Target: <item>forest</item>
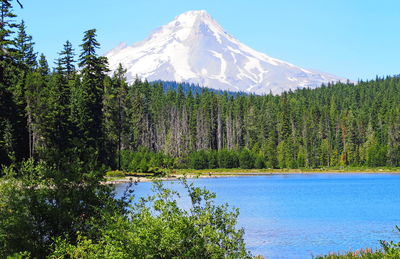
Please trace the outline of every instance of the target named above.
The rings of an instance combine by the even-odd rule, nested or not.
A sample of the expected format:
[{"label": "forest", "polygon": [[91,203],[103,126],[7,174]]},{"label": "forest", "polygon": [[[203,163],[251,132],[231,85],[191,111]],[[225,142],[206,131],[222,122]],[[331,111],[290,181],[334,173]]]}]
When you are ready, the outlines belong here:
[{"label": "forest", "polygon": [[115,71],[110,71],[105,57],[99,56],[96,52],[100,45],[96,39],[96,29],[86,31],[78,53],[69,41],[62,45],[54,68],[50,68],[44,55],[35,53],[33,39],[28,33],[25,23],[7,23],[6,19],[14,20],[13,15],[3,12],[3,23],[1,44],[2,56],[0,108],[0,164],[8,165],[29,158],[57,163],[63,154],[72,153],[85,161],[89,160],[105,168],[129,171],[145,171],[149,168],[164,167],[201,169],[206,168],[313,168],[356,166],[400,166],[400,78],[396,76],[381,78],[365,82],[328,84],[316,89],[299,89],[293,92],[285,92],[280,95],[257,95],[216,91],[187,84],[180,85],[174,82],[149,82],[138,79],[129,84],[126,79],[126,70],[121,66]]},{"label": "forest", "polygon": [[366,82],[329,84],[316,89],[302,89],[277,95],[255,95],[220,93],[206,89],[192,91],[190,87],[164,87],[163,82],[151,83],[137,79],[132,83],[126,82],[126,72],[122,66],[113,72],[108,71],[106,59],[95,54],[99,44],[96,40],[96,30],[85,31],[81,52],[77,55],[70,42],[66,42],[60,52],[54,69],[50,69],[44,55],[37,57],[32,39],[27,33],[25,23],[20,23],[12,52],[8,53],[15,63],[15,69],[9,66],[2,72],[4,77],[1,98],[0,137],[1,145],[0,162],[5,165],[28,158],[47,160],[66,152],[73,152],[83,159],[91,158],[100,165],[110,169],[120,169],[128,171],[143,171],[154,167],[195,168],[317,168],[345,166],[387,166],[396,167],[400,165],[400,109],[398,105],[400,98],[400,80],[397,76],[381,78]]},{"label": "forest", "polygon": [[51,68],[45,56],[35,52],[33,39],[24,21],[18,22],[13,10],[13,4],[19,6],[19,1],[1,0],[0,59],[0,257],[21,258],[80,258],[84,256],[111,258],[177,258],[245,258],[251,256],[244,247],[243,230],[235,228],[238,210],[232,210],[226,205],[215,205],[212,201],[216,195],[183,182],[190,195],[193,206],[190,212],[180,209],[173,201],[174,194],[159,184],[155,187],[158,192],[135,207],[129,207],[129,194],[120,199],[115,199],[112,188],[102,183],[106,170],[117,170],[144,172],[173,168],[311,168],[346,166],[400,166],[400,77],[393,76],[366,82],[329,84],[316,89],[302,89],[277,95],[236,94],[183,85],[173,82],[149,82],[138,79],[131,83],[126,81],[126,70],[121,66],[115,71],[109,71],[106,58],[97,54],[100,44],[97,40],[95,28],[85,31],[80,46],[74,46],[67,40],[60,50],[55,67]]}]

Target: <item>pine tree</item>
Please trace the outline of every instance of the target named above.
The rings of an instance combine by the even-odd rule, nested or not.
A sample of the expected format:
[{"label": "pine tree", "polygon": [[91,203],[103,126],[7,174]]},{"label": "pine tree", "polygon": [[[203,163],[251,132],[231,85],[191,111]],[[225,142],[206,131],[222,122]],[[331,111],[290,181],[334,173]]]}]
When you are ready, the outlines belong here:
[{"label": "pine tree", "polygon": [[26,31],[25,21],[22,21],[18,26],[18,32],[17,36],[14,41],[14,44],[16,52],[16,58],[15,56],[17,66],[24,71],[31,71],[36,68],[37,63],[36,58],[37,60],[37,53],[35,53],[33,48],[34,44],[32,40],[32,36],[28,35]]},{"label": "pine tree", "polygon": [[10,74],[10,70],[14,64],[13,59],[15,55],[15,50],[13,47],[14,42],[11,37],[14,32],[13,30],[17,27],[17,24],[13,21],[16,16],[12,11],[12,6],[10,1],[2,0],[0,2],[0,26],[0,80],[6,85],[10,84],[10,81],[12,77]]},{"label": "pine tree", "polygon": [[128,131],[127,126],[127,111],[126,105],[128,89],[128,85],[125,78],[126,71],[120,63],[111,80],[106,80],[103,101],[104,127],[108,145],[111,156],[117,154],[117,168],[121,169],[121,150],[126,147]]},{"label": "pine tree", "polygon": [[0,0],[0,90],[1,98],[7,99],[7,102],[0,103],[0,106],[4,105],[6,107],[0,107],[0,110],[4,111],[0,119],[4,123],[4,127],[9,129],[7,134],[11,137],[7,139],[12,139],[16,142],[12,143],[14,155],[17,161],[22,159],[28,156],[28,134],[25,115],[25,109],[24,100],[20,85],[21,85],[21,79],[20,71],[17,66],[16,61],[18,54],[15,48],[15,42],[13,37],[14,31],[18,26],[15,22],[16,15],[12,12],[12,1]]},{"label": "pine tree", "polygon": [[103,106],[104,82],[105,77],[108,70],[107,65],[107,61],[105,57],[99,57],[96,53],[96,49],[99,49],[99,44],[96,39],[96,29],[91,29],[84,33],[83,43],[81,44],[82,50],[79,61],[79,66],[81,69],[81,81],[78,87],[79,89],[75,88],[75,91],[80,93],[72,95],[79,100],[72,100],[72,105],[78,105],[78,107],[71,107],[76,113],[72,113],[72,119],[80,133],[83,135],[81,150],[86,149],[86,152],[82,153],[83,155],[92,157],[96,163],[98,162],[105,161],[105,145],[103,131],[101,126],[103,122],[103,116],[102,112]]},{"label": "pine tree", "polygon": [[56,62],[57,68],[57,72],[61,74],[66,76],[67,78],[71,79],[71,76],[74,74],[75,70],[74,49],[72,48],[72,44],[67,40],[62,51],[59,53],[60,57],[61,58],[58,58]]},{"label": "pine tree", "polygon": [[50,70],[49,69],[48,63],[46,59],[46,58],[43,53],[40,56],[38,67],[38,72],[43,76],[45,76],[49,75]]},{"label": "pine tree", "polygon": [[5,165],[25,157],[27,153],[26,142],[25,120],[22,116],[23,112],[16,104],[12,92],[12,84],[16,77],[16,68],[14,60],[16,52],[13,46],[14,42],[12,36],[17,25],[14,21],[15,15],[12,11],[12,6],[11,1],[0,0],[0,164]]}]

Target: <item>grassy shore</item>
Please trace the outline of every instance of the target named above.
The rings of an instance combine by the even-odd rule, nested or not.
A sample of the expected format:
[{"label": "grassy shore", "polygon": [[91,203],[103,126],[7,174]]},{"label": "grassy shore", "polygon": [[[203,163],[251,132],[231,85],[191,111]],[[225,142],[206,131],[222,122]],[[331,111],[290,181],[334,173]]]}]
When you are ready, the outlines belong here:
[{"label": "grassy shore", "polygon": [[228,169],[224,168],[210,169],[203,169],[199,170],[193,169],[181,169],[173,170],[178,174],[195,174],[200,175],[209,173],[218,175],[219,174],[250,174],[258,174],[262,173],[273,174],[308,173],[400,173],[400,167],[328,167],[324,168],[307,168],[287,169],[289,168],[281,169],[244,169],[238,168]]},{"label": "grassy shore", "polygon": [[373,167],[375,168],[367,167],[329,167],[325,168],[318,168],[312,169],[308,168],[288,169],[239,169],[241,168],[229,169],[220,168],[216,169],[203,169],[199,170],[193,169],[181,169],[173,170],[178,174],[195,174],[199,175],[206,174],[249,174],[268,173],[273,174],[296,173],[400,173],[400,167]]},{"label": "grassy shore", "polygon": [[171,172],[164,176],[156,176],[151,173],[123,172],[119,171],[112,171],[107,173],[107,183],[120,183],[132,181],[149,182],[155,179],[166,180],[174,180],[184,176],[191,178],[195,177],[206,178],[226,177],[235,176],[255,176],[260,175],[283,174],[320,173],[400,173],[400,167],[377,167],[373,168],[367,167],[331,167],[329,168],[320,168],[312,169],[308,168],[290,169],[242,169],[238,168],[232,169],[221,168],[213,169],[203,169],[199,170],[193,169],[179,169],[171,170]]}]

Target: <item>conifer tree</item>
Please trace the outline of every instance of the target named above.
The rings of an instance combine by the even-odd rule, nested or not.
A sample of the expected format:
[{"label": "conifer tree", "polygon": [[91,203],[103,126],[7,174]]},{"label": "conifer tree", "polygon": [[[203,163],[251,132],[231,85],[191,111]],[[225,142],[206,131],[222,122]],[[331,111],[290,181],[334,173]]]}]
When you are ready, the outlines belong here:
[{"label": "conifer tree", "polygon": [[18,31],[13,43],[15,51],[14,60],[18,73],[17,77],[13,84],[13,93],[18,105],[20,106],[21,110],[25,110],[26,122],[26,126],[28,130],[29,157],[33,157],[34,144],[33,141],[34,137],[33,136],[33,117],[32,113],[33,109],[32,106],[32,102],[34,99],[32,93],[27,92],[33,89],[28,89],[27,83],[27,78],[28,74],[33,72],[37,65],[37,53],[35,53],[33,48],[34,44],[32,40],[32,36],[28,35],[26,31],[26,27],[23,20],[17,27]]},{"label": "conifer tree", "polygon": [[28,146],[27,121],[24,112],[25,108],[24,104],[24,100],[20,85],[21,79],[20,71],[17,66],[16,61],[18,54],[15,48],[15,42],[13,36],[15,29],[19,26],[15,22],[16,15],[13,12],[12,1],[0,0],[0,91],[3,97],[9,100],[0,104],[8,107],[0,107],[0,110],[7,111],[2,114],[3,125],[7,125],[9,138],[14,140],[13,146],[14,153],[14,157],[19,160],[28,156]]},{"label": "conifer tree", "polygon": [[13,30],[17,27],[17,24],[13,21],[16,16],[12,11],[12,6],[10,1],[2,0],[0,2],[0,24],[0,70],[0,79],[5,85],[9,84],[11,79],[10,70],[13,64],[13,59],[15,55],[15,50],[13,47],[14,40],[11,37],[14,32]]},{"label": "conifer tree", "polygon": [[48,64],[48,63],[44,54],[42,53],[40,56],[38,64],[38,69],[39,73],[43,76],[45,76],[49,75],[50,70]]},{"label": "conifer tree", "polygon": [[84,33],[83,43],[81,44],[82,50],[79,60],[79,66],[81,69],[81,83],[73,90],[80,93],[72,95],[79,100],[72,100],[73,105],[78,105],[78,107],[71,107],[76,112],[72,114],[72,119],[83,138],[81,140],[83,140],[81,150],[86,149],[85,154],[91,156],[97,162],[106,160],[104,159],[105,153],[104,154],[105,145],[103,131],[101,126],[103,122],[103,116],[102,111],[103,107],[104,79],[108,70],[107,65],[107,61],[105,57],[99,57],[96,52],[100,45],[96,39],[96,29],[91,29]]},{"label": "conifer tree", "polygon": [[37,63],[36,58],[37,60],[37,53],[35,53],[33,48],[34,44],[32,40],[32,36],[28,35],[26,31],[25,21],[22,21],[18,26],[18,32],[16,37],[14,41],[14,44],[16,52],[16,64],[24,71],[31,71],[36,67]]},{"label": "conifer tree", "polygon": [[72,49],[72,44],[67,40],[62,51],[59,53],[60,57],[58,58],[56,62],[57,68],[56,68],[58,72],[59,73],[66,76],[69,80],[75,71],[75,67],[74,63],[75,63],[74,57],[75,55],[73,47]]}]

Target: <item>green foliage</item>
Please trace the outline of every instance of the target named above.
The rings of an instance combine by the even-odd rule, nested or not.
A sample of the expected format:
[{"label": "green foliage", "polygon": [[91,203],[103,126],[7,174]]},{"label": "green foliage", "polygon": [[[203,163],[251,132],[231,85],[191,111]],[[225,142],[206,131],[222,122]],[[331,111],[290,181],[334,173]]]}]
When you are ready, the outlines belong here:
[{"label": "green foliage", "polygon": [[219,167],[222,168],[237,168],[239,167],[239,163],[238,159],[237,152],[233,151],[229,151],[224,149],[225,150],[222,150],[218,151],[218,159]]},{"label": "green foliage", "polygon": [[17,66],[19,66],[23,71],[32,70],[37,64],[36,57],[37,59],[37,53],[35,53],[33,47],[34,43],[31,36],[27,35],[26,31],[26,27],[24,21],[22,21],[18,26],[18,33],[16,39],[15,38],[14,44],[16,52],[16,60]]},{"label": "green foliage", "polygon": [[396,243],[392,241],[386,242],[388,241],[381,241],[381,243],[383,250],[384,256],[381,258],[400,258],[400,243]]},{"label": "green foliage", "polygon": [[44,77],[48,75],[50,71],[47,60],[46,59],[46,58],[43,53],[40,56],[40,58],[38,64],[39,62],[38,66],[39,64],[38,70],[41,75],[42,76]]},{"label": "green foliage", "polygon": [[209,159],[208,152],[207,152],[203,150],[199,150],[201,151],[193,152],[190,156],[190,164],[191,168],[196,169],[205,169],[209,167]]},{"label": "green foliage", "polygon": [[[173,192],[156,185],[157,194],[137,202],[128,215],[124,208],[126,200],[115,200],[109,187],[100,184],[106,171],[117,168],[127,172],[164,173],[174,167],[199,169],[212,168],[282,168],[340,166],[400,166],[400,77],[377,78],[373,81],[323,86],[317,89],[302,89],[277,96],[269,95],[262,96],[217,94],[206,89],[200,93],[184,93],[182,86],[176,91],[164,92],[162,85],[137,80],[128,85],[125,78],[126,70],[120,65],[112,77],[108,76],[107,59],[95,53],[99,46],[94,28],[85,32],[79,56],[79,73],[75,72],[75,55],[71,43],[67,41],[57,61],[57,69],[51,72],[43,54],[37,64],[32,37],[27,34],[24,22],[16,25],[12,7],[13,1],[1,0],[0,55],[0,177],[0,257],[24,258],[28,256],[42,258],[49,254],[52,242],[56,240],[56,246],[52,248],[54,257],[130,258],[135,257],[160,258],[184,257],[215,258],[227,257],[240,258],[247,257],[242,238],[243,232],[235,229],[237,211],[228,209],[227,205],[215,206],[212,201],[214,195],[184,183],[192,200],[192,206],[189,211],[179,208]],[[398,243],[382,243],[385,256],[398,257]]]},{"label": "green foliage", "polygon": [[159,153],[150,152],[145,149],[141,149],[141,151],[137,152],[126,150],[121,150],[121,169],[126,172],[154,173],[159,171],[159,170],[172,168],[174,166],[175,162],[173,158],[169,156]]},{"label": "green foliage", "polygon": [[178,204],[178,200],[182,198],[177,192],[167,189],[159,182],[154,184],[153,188],[154,194],[148,197],[142,198],[131,206],[128,216],[112,215],[105,215],[105,224],[99,227],[100,237],[97,241],[83,235],[80,236],[76,245],[71,244],[64,240],[58,240],[53,248],[53,252],[50,258],[79,258],[83,257],[90,258],[250,258],[250,254],[246,251],[243,239],[243,230],[235,228],[237,220],[238,209],[229,209],[228,205],[215,205],[213,201],[216,195],[204,189],[197,188],[183,180],[184,185],[191,200],[191,205],[189,209],[183,209]]},{"label": "green foliage", "polygon": [[240,168],[247,169],[255,168],[254,167],[255,163],[255,159],[253,155],[250,150],[246,149],[244,149],[240,152],[239,157],[239,162]]},{"label": "green foliage", "polygon": [[4,177],[0,179],[0,257],[3,258],[22,251],[28,251],[33,257],[42,258],[47,255],[54,238],[66,236],[69,242],[75,242],[79,231],[88,234],[96,235],[96,230],[91,229],[91,221],[101,221],[100,214],[109,211],[122,212],[125,204],[114,200],[110,187],[99,184],[103,177],[95,171],[87,171],[87,167],[80,163],[69,163],[67,167],[60,171],[48,166],[44,163],[36,163],[32,160],[27,160],[20,165],[3,168]]},{"label": "green foliage", "polygon": [[258,169],[262,169],[265,168],[265,163],[264,158],[260,155],[256,156],[256,158],[254,164],[254,168]]},{"label": "green foliage", "polygon": [[59,53],[60,57],[58,58],[56,62],[57,66],[57,69],[56,67],[58,73],[68,77],[70,77],[75,71],[74,49],[72,48],[72,44],[67,40],[62,51]]}]

